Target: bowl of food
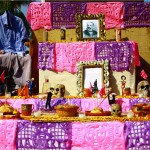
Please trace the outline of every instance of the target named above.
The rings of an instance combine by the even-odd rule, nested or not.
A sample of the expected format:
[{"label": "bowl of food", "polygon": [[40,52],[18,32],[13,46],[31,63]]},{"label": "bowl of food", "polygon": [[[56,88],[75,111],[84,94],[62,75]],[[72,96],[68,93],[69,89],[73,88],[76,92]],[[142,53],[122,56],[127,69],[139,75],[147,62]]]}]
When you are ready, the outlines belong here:
[{"label": "bowl of food", "polygon": [[58,105],[53,108],[55,109],[57,114],[59,115],[57,116],[64,117],[71,117],[78,116],[78,108],[80,108],[76,105],[62,104]]},{"label": "bowl of food", "polygon": [[103,109],[101,108],[94,108],[93,110],[89,111],[86,112],[86,115],[89,116],[110,116],[111,114],[111,112],[109,111],[103,111]]}]

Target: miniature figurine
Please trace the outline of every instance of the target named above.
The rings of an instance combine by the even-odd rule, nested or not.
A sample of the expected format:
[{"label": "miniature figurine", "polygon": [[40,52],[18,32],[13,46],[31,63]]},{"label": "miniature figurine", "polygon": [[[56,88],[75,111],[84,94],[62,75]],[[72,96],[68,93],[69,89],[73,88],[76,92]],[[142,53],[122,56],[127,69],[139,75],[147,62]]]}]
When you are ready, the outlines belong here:
[{"label": "miniature figurine", "polygon": [[121,77],[122,82],[121,80],[122,85],[121,83],[122,93],[122,97],[123,95],[123,91],[125,87],[126,83],[126,78],[123,74]]},{"label": "miniature figurine", "polygon": [[31,78],[31,80],[26,81],[28,84],[29,95],[31,96],[33,93],[33,89],[36,85],[35,86],[34,78]]},{"label": "miniature figurine", "polygon": [[98,92],[97,80],[97,78],[94,82],[92,89],[92,94],[96,94],[94,93]]},{"label": "miniature figurine", "polygon": [[115,104],[115,97],[116,93],[112,93],[112,88],[110,86],[108,89],[108,99],[109,105]]},{"label": "miniature figurine", "polygon": [[54,88],[50,88],[50,92],[48,92],[47,97],[46,104],[45,107],[47,111],[48,107],[50,111],[51,107],[51,99],[53,94]]}]

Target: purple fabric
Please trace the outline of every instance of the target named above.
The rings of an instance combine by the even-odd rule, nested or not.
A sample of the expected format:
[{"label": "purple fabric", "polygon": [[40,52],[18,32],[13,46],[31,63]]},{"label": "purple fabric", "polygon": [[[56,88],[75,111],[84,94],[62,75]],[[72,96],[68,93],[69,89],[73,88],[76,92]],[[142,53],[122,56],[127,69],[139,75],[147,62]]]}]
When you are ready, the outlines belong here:
[{"label": "purple fabric", "polygon": [[124,17],[123,15],[124,22],[124,26],[125,28],[130,27],[149,27],[150,25],[150,3],[138,2],[125,2],[124,5]]},{"label": "purple fabric", "polygon": [[144,103],[148,104],[150,102],[145,98],[132,98],[129,102],[129,109],[132,109],[132,106],[139,103]]},{"label": "purple fabric", "polygon": [[52,44],[49,43],[49,42],[45,42],[43,43],[39,43],[38,48],[38,68],[43,70],[47,69],[51,69],[52,67],[52,59],[54,47],[54,43]]},{"label": "purple fabric", "polygon": [[76,15],[77,13],[81,14],[85,13],[86,3],[84,2],[54,2],[50,3],[52,4],[52,25],[53,23],[52,27],[53,29],[56,28],[61,28],[62,26],[66,28],[75,28],[76,26]]},{"label": "purple fabric", "polygon": [[129,42],[95,42],[95,54],[96,60],[102,60],[106,59],[110,61],[110,69],[114,71],[123,71],[127,70],[128,71],[130,67],[131,59],[132,54],[133,50],[132,44]]},{"label": "purple fabric", "polygon": [[126,150],[150,150],[150,121],[142,122],[134,122],[126,121],[125,124],[125,136],[126,146]]},{"label": "purple fabric", "polygon": [[29,121],[23,120],[18,120],[18,132],[16,141],[17,149],[31,149],[29,150],[35,149],[33,150],[37,149],[41,150],[44,149],[57,150],[55,149],[64,150],[70,150],[71,148],[71,143],[72,133],[71,128],[72,124],[70,123],[63,123],[65,122],[57,123],[34,123]]}]

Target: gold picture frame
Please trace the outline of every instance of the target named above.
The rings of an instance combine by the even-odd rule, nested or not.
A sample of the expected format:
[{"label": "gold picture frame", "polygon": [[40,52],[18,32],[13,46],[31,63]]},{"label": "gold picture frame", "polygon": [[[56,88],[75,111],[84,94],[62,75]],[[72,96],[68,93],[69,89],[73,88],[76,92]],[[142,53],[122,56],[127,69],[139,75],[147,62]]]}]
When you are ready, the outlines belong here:
[{"label": "gold picture frame", "polygon": [[105,21],[105,15],[103,14],[96,14],[98,15],[90,14],[77,14],[76,17],[76,28],[77,40],[80,41],[88,41],[92,40],[97,41],[104,41],[106,38],[105,23],[104,19]]},{"label": "gold picture frame", "polygon": [[109,61],[107,60],[103,60],[101,61],[79,61],[77,64],[77,88],[78,94],[79,96],[83,96],[84,94],[84,89],[89,88],[90,86],[90,81],[93,84],[95,80],[97,80],[98,90],[100,90],[104,84],[105,86],[106,92],[107,92],[109,85]]}]

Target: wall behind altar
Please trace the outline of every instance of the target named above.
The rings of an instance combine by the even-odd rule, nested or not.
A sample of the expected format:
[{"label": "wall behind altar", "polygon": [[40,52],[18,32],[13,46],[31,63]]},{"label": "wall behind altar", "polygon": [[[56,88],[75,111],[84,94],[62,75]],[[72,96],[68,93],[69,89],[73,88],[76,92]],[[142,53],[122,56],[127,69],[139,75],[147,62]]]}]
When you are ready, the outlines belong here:
[{"label": "wall behind altar", "polygon": [[[122,41],[124,41],[128,40],[137,42],[139,47],[139,53],[141,57],[142,66],[149,76],[150,72],[150,61],[149,57],[150,53],[149,54],[150,48],[150,28],[129,28],[125,30],[122,30],[121,35],[122,33]],[[77,75],[66,72],[59,73],[61,72],[56,72],[45,70],[47,71],[39,70],[39,90],[40,94],[42,91],[42,87],[44,80],[44,76],[48,74],[50,81],[52,87],[59,83],[65,84],[66,88],[66,94],[75,95],[76,95],[77,91],[76,90],[76,76]],[[110,72],[110,86],[113,87],[114,91],[115,92],[119,94],[121,92],[121,88],[120,76],[124,74],[127,78],[126,88],[127,87],[132,87],[133,90],[139,81],[144,80],[139,76],[141,69],[139,66],[136,70],[136,74],[135,76],[135,71],[133,68],[130,72],[119,72],[121,73],[115,72]],[[48,31],[48,41],[51,42],[65,42],[60,40],[60,30],[54,30]],[[67,29],[66,32],[66,42],[73,42],[77,41],[76,38],[76,34],[75,29]],[[46,36],[45,29],[42,29],[34,31],[37,42],[45,42]],[[112,29],[106,31],[106,35],[107,41],[114,41],[115,39],[115,31],[116,30]],[[37,50],[37,46],[35,45],[34,44],[35,48],[34,51]],[[148,79],[150,82],[150,77]],[[131,91],[134,92],[134,90]],[[34,73],[34,68],[33,71]]]}]

